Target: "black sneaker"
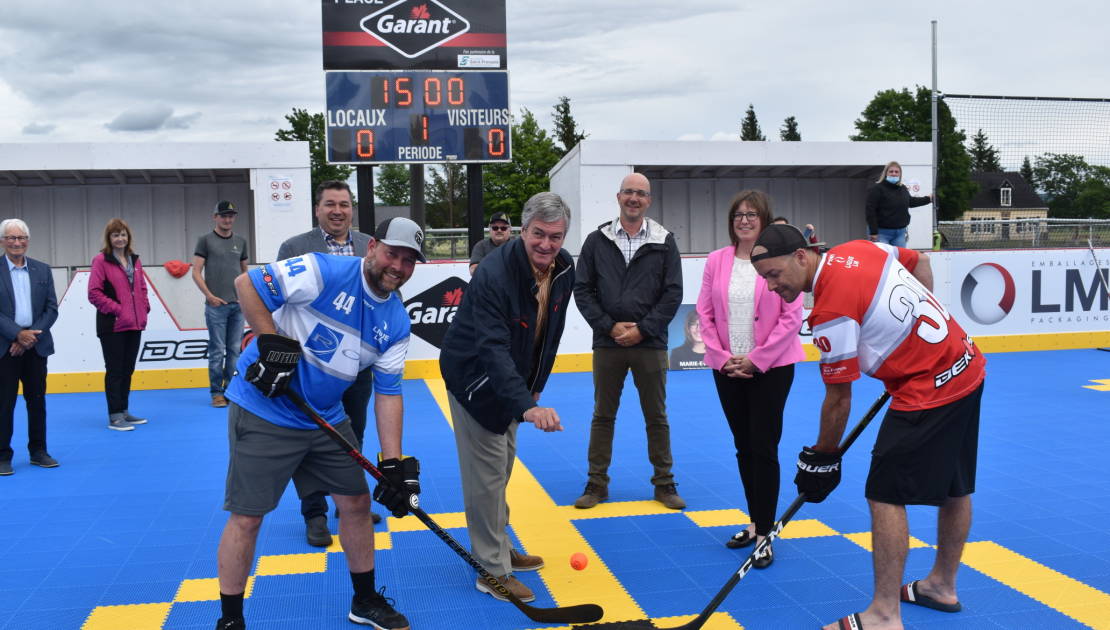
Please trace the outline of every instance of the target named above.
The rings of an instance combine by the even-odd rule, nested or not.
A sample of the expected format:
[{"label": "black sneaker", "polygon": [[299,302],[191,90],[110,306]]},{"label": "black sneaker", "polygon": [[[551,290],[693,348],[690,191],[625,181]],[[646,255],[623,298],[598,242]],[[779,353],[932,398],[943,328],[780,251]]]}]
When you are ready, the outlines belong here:
[{"label": "black sneaker", "polygon": [[356,595],[352,600],[352,604],[348,619],[354,623],[371,626],[379,630],[409,630],[409,623],[405,617],[393,608],[394,600],[384,597],[385,586],[367,600],[359,600]]},{"label": "black sneaker", "polygon": [[217,621],[216,630],[246,630],[245,620],[241,617],[236,617],[234,618],[221,618]]},{"label": "black sneaker", "polygon": [[60,466],[57,460],[56,460],[45,451],[38,451],[30,455],[30,462],[31,464],[45,468],[52,468]]}]

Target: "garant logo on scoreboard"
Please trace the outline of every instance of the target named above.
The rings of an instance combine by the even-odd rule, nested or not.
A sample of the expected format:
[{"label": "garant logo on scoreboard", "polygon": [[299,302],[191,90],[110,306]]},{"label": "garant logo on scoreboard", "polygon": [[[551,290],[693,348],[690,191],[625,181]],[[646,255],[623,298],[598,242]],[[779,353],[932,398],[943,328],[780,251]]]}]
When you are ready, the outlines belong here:
[{"label": "garant logo on scoreboard", "polygon": [[964,279],[961,288],[961,304],[966,314],[977,323],[987,325],[999,322],[1011,312],[1015,302],[1016,292],[1015,283],[1010,273],[1003,267],[995,263],[983,263],[971,270]]},{"label": "garant logo on scoreboard", "polygon": [[419,56],[470,30],[469,21],[437,0],[401,0],[363,18],[360,24],[362,29],[405,57],[411,59]]},{"label": "garant logo on scoreboard", "polygon": [[406,301],[405,306],[410,318],[412,332],[438,348],[440,347],[444,336],[458,309],[468,283],[460,278],[452,276]]}]

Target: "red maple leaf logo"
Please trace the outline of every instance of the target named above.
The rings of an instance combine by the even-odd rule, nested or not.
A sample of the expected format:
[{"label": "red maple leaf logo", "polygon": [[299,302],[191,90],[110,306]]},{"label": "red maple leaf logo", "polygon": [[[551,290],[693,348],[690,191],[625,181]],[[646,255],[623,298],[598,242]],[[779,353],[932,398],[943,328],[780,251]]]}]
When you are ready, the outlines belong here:
[{"label": "red maple leaf logo", "polygon": [[422,4],[412,8],[410,14],[412,19],[430,19],[430,14],[428,10],[427,4]]},{"label": "red maple leaf logo", "polygon": [[458,306],[461,302],[463,295],[463,290],[461,287],[444,293],[442,304],[445,306]]}]

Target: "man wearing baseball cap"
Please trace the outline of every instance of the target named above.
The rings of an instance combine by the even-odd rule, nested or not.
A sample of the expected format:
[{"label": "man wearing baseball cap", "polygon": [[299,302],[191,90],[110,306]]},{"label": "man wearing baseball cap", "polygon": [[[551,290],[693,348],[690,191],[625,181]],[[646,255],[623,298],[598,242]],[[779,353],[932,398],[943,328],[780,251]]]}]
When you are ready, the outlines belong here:
[{"label": "man wearing baseball cap", "polygon": [[412,276],[416,262],[422,261],[423,230],[408,218],[392,218],[378,225],[364,258],[311,253],[272,263],[239,276],[235,282],[245,316],[257,336],[241,355],[237,371],[227,390],[230,454],[224,508],[230,512],[217,553],[222,616],[216,627],[221,630],[244,630],[243,599],[262,518],[276,507],[291,478],[302,498],[316,492],[330,493],[339,509],[339,534],[354,589],[348,620],[383,630],[407,630],[409,622],[376,587],[369,489],[363,470],[282,394],[294,391],[352,443],[358,442],[342,403],[343,395],[366,365],[373,370],[374,407],[380,447],[378,466],[384,476],[372,496],[399,519],[407,514],[411,496],[420,492],[418,460],[402,454],[403,403],[401,378],[410,337],[410,319],[396,291]]},{"label": "man wearing baseball cap", "polygon": [[244,330],[244,319],[234,287],[234,280],[240,274],[246,272],[248,256],[246,238],[233,234],[232,229],[238,213],[235,205],[227,200],[218,202],[213,211],[214,229],[199,238],[195,247],[191,274],[195,284],[205,297],[205,319],[208,332],[208,356],[211,405],[215,407],[227,407],[224,389],[231,379],[239,356]]},{"label": "man wearing baseball cap", "polygon": [[503,212],[496,212],[491,215],[488,226],[491,235],[474,245],[469,262],[469,269],[471,276],[482,259],[495,249],[511,239],[512,228],[509,216]]},{"label": "man wearing baseball cap", "polygon": [[[873,600],[865,611],[850,614],[825,628],[876,627],[899,620],[901,602],[953,613],[962,609],[956,594],[956,575],[971,520],[971,498],[975,485],[979,417],[986,361],[971,339],[931,292],[933,277],[927,254],[866,240],[849,241],[819,256],[794,225],[770,225],[758,236],[750,260],[771,289],[790,302],[802,291],[813,291],[815,304],[809,317],[814,343],[821,351],[820,370],[826,387],[817,442],[800,450],[795,483],[806,501],[821,502],[839,484],[841,473],[840,442],[851,406],[852,382],[865,373],[882,381],[893,398],[874,444],[865,493],[871,510],[875,576]],[[926,577],[901,585],[908,545],[907,505],[929,505],[939,507],[936,558]]]}]

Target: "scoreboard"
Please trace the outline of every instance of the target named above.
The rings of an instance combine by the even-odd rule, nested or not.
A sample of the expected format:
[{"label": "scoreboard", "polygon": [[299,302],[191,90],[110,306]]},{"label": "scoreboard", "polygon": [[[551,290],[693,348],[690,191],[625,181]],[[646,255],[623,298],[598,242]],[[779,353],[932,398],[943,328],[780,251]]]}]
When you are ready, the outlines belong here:
[{"label": "scoreboard", "polygon": [[435,163],[439,162],[480,163],[511,161],[511,115],[508,98],[508,72],[500,70],[478,71],[329,71],[325,72],[326,92],[326,136],[327,162],[337,164],[402,163]]}]

